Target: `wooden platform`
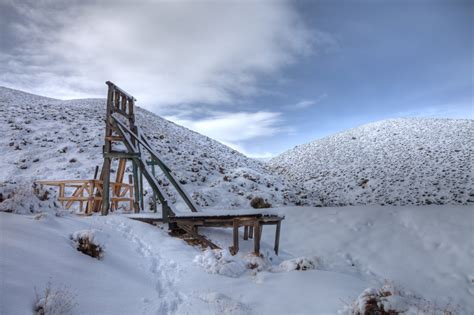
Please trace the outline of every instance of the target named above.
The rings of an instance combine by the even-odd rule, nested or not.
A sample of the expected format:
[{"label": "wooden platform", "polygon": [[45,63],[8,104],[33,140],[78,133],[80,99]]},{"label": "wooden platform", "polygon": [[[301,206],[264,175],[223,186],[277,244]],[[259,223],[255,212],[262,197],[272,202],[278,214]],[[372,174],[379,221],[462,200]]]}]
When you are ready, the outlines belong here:
[{"label": "wooden platform", "polygon": [[[188,213],[177,213],[175,216],[169,217],[169,226],[171,231],[176,230],[182,230],[192,237],[202,242],[212,249],[216,249],[221,248],[203,235],[199,234],[199,227],[206,227],[233,228],[233,244],[229,249],[233,255],[239,251],[239,228],[244,227],[243,240],[254,239],[254,254],[260,255],[260,245],[263,226],[268,225],[275,225],[275,234],[274,251],[278,256],[281,224],[284,217],[264,211],[258,210],[238,210],[236,211],[207,211]],[[163,223],[163,219],[155,215],[147,216],[143,214],[137,215],[128,215],[129,218],[151,224]]]}]

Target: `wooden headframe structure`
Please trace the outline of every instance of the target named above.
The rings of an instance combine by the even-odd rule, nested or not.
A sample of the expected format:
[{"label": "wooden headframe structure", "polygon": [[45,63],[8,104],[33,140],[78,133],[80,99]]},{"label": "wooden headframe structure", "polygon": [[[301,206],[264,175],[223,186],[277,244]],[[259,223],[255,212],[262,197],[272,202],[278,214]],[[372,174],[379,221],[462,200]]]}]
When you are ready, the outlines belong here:
[{"label": "wooden headframe structure", "polygon": [[[260,254],[260,243],[263,226],[275,225],[275,253],[278,254],[281,222],[285,217],[260,211],[232,212],[219,211],[215,213],[200,212],[164,162],[153,149],[136,124],[135,115],[135,98],[111,82],[107,80],[108,90],[105,123],[106,125],[103,150],[103,165],[98,179],[98,166],[92,179],[82,180],[36,181],[37,184],[59,187],[59,200],[67,209],[75,202],[79,202],[81,213],[85,202],[85,214],[96,212],[106,215],[112,210],[117,210],[119,202],[126,202],[131,210],[138,212],[145,209],[143,179],[144,178],[153,191],[153,198],[158,199],[162,207],[162,217],[131,217],[131,218],[153,224],[160,222],[168,223],[170,230],[177,233],[184,233],[192,238],[213,249],[219,247],[203,235],[198,233],[198,229],[202,227],[225,227],[233,229],[233,244],[230,248],[232,255],[239,251],[239,228],[244,227],[244,240],[254,239],[254,254]],[[157,180],[154,165],[159,167],[166,178],[192,213],[176,213]],[[132,167],[132,173],[128,177],[128,183],[123,183],[129,161]],[[72,195],[67,196],[67,189],[72,190]],[[112,172],[115,176],[112,182]],[[152,166],[151,172],[147,167]]]},{"label": "wooden headframe structure", "polygon": [[[197,208],[172,174],[170,170],[155,151],[151,147],[146,138],[135,123],[135,99],[110,81],[107,81],[108,89],[107,105],[105,123],[106,121],[105,141],[103,149],[103,155],[104,159],[100,179],[103,183],[103,189],[97,193],[102,201],[95,204],[95,210],[101,210],[103,215],[107,215],[110,208],[110,192],[112,167],[114,158],[119,161],[116,172],[115,185],[123,182],[127,162],[131,162],[132,166],[135,201],[134,208],[136,213],[143,209],[143,179],[144,177],[162,205],[162,218],[164,222],[168,222],[168,218],[175,215],[166,197],[156,178],[147,167],[151,164],[158,165],[167,179],[176,190],[185,203],[192,212],[197,212]],[[118,143],[122,143],[121,149],[117,149]],[[147,160],[147,156],[152,161]]]}]

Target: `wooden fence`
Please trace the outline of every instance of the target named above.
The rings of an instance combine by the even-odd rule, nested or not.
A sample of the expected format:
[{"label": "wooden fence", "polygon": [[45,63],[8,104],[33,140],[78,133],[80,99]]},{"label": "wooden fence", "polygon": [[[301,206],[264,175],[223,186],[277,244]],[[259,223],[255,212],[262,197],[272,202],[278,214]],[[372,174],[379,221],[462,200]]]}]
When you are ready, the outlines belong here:
[{"label": "wooden fence", "polygon": [[[80,212],[86,214],[92,214],[96,205],[102,203],[103,187],[103,181],[95,179],[96,180],[42,180],[34,182],[39,185],[59,187],[58,200],[68,210],[74,203],[78,203]],[[128,205],[128,210],[134,210],[134,185],[131,183],[124,183],[110,182],[112,195],[110,199],[111,209],[116,211],[119,207],[119,203],[124,202]]]}]

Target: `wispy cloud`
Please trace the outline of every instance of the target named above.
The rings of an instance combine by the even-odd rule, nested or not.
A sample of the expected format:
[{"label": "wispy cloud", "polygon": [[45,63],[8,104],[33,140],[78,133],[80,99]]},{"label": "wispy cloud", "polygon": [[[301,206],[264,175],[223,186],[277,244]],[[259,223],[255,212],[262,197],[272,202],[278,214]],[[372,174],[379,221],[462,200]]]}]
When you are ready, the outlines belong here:
[{"label": "wispy cloud", "polygon": [[327,98],[327,94],[323,94],[318,97],[314,99],[304,99],[294,104],[291,104],[284,107],[287,109],[294,110],[303,109],[311,107],[320,103],[326,98]]},{"label": "wispy cloud", "polygon": [[112,4],[108,1],[30,1],[9,2],[10,8],[18,18],[1,31],[9,32],[16,41],[14,47],[8,47],[0,52],[0,84],[29,90],[41,94],[56,97],[104,96],[105,80],[111,80],[124,87],[138,98],[142,104],[157,104],[163,106],[171,104],[200,102],[208,104],[219,104],[232,102],[238,97],[254,95],[260,91],[259,78],[277,72],[300,57],[312,53],[315,42],[327,42],[327,37],[312,32],[306,27],[292,5],[286,1],[243,2],[221,1],[117,1]]},{"label": "wispy cloud", "polygon": [[183,118],[179,116],[167,116],[165,118],[188,128],[217,140],[240,152],[253,157],[270,157],[272,154],[268,152],[249,152],[245,149],[244,142],[252,139],[271,136],[281,132],[288,131],[288,128],[282,125],[281,113],[275,112],[260,111],[258,112],[216,113],[203,119],[195,119]]}]

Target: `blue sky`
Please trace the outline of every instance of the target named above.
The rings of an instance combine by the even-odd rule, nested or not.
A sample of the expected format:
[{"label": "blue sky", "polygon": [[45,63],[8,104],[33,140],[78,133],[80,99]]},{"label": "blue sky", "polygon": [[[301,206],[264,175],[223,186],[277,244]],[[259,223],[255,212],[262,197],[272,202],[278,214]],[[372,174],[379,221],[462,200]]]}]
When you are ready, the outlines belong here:
[{"label": "blue sky", "polygon": [[473,86],[473,4],[469,1],[264,1],[229,2],[197,1],[159,2],[148,0],[135,2],[119,1],[111,8],[106,1],[50,2],[0,0],[0,85],[58,98],[105,97],[105,80],[112,80],[137,97],[141,106],[194,130],[210,136],[251,156],[268,157],[323,136],[372,121],[396,117],[438,117],[473,118],[472,90]]}]

